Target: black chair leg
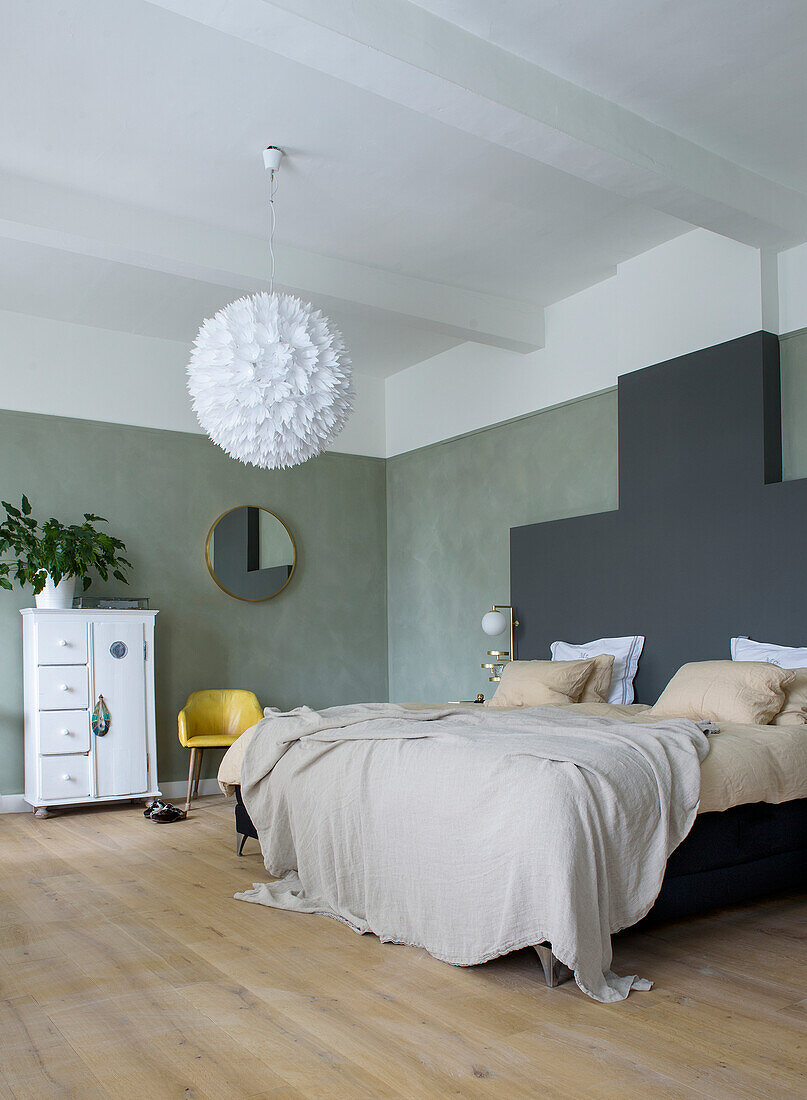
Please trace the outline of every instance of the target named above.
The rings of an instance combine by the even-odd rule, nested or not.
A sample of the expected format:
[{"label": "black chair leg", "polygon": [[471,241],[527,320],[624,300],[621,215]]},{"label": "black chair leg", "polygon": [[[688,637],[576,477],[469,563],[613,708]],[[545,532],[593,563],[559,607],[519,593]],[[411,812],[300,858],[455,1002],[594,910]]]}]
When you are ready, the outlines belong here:
[{"label": "black chair leg", "polygon": [[243,834],[237,833],[237,836],[240,842],[237,847],[237,855],[240,856],[243,854],[243,850],[245,843],[247,839],[247,835]]}]

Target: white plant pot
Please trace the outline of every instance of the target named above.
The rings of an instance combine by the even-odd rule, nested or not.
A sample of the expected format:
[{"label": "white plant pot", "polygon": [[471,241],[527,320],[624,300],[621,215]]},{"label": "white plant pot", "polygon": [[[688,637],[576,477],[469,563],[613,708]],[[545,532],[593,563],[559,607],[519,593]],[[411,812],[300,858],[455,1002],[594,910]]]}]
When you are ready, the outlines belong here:
[{"label": "white plant pot", "polygon": [[45,586],[41,592],[35,596],[36,607],[40,609],[65,609],[72,608],[76,577],[64,577],[58,584],[54,584],[52,578],[48,574]]}]

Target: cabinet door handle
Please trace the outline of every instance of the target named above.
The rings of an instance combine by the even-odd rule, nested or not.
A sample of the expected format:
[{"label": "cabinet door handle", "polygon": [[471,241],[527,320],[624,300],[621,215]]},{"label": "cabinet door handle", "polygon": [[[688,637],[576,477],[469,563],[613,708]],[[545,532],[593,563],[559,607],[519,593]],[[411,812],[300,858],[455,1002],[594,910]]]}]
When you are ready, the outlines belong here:
[{"label": "cabinet door handle", "polygon": [[70,731],[66,728],[60,730],[61,735],[64,736],[69,736]]},{"label": "cabinet door handle", "polygon": [[57,643],[59,647],[64,647],[68,644],[67,643],[65,639],[59,639]]},{"label": "cabinet door handle", "polygon": [[63,782],[64,781],[69,781],[73,778],[68,774],[64,774],[62,777]]},{"label": "cabinet door handle", "polygon": [[63,683],[59,685],[59,690],[65,692],[66,692],[70,689],[66,683]]}]

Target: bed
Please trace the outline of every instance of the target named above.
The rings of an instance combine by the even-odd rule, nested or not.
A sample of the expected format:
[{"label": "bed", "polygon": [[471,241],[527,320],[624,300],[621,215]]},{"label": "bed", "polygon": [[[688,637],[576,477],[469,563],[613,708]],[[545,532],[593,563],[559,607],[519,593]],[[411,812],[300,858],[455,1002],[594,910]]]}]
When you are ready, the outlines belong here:
[{"label": "bed", "polygon": [[[795,890],[807,887],[807,732],[803,727],[727,726],[710,739],[709,750],[698,770],[698,818],[666,862],[660,891],[654,890],[655,903],[636,910],[642,920],[653,921],[675,919],[782,890]],[[241,851],[246,837],[259,835],[245,804],[241,788],[242,766],[259,727],[255,727],[234,744],[223,760],[218,776],[223,790],[235,794],[236,827]],[[644,728],[649,708],[641,705],[578,704],[555,708],[554,722],[580,715],[600,716],[625,727]],[[556,984],[563,970],[545,941],[535,944],[549,983]],[[322,797],[333,804],[322,815],[327,820],[341,813],[339,786],[325,782]],[[347,919],[332,906],[311,909],[340,916],[359,931],[368,930],[347,906]],[[611,999],[608,990],[588,988],[578,980],[578,984],[597,999]],[[316,843],[331,844],[330,825],[324,828]],[[399,942],[414,942],[394,930],[384,937]],[[266,861],[273,873],[283,872],[286,864],[276,862]],[[455,958],[442,955],[457,963],[482,961],[482,957]],[[485,723],[486,717],[467,708],[475,723]],[[265,784],[290,782],[280,774],[276,780],[266,777]],[[288,852],[280,857],[289,865],[292,860]],[[621,929],[636,921],[616,922]],[[267,900],[247,896],[243,900]],[[289,798],[295,788],[289,783]]]},{"label": "bed", "polygon": [[[545,659],[557,639],[581,643],[641,631],[647,640],[635,680],[636,699],[654,703],[683,662],[728,659],[730,638],[744,633],[794,647],[803,644],[807,607],[802,578],[806,481],[782,482],[781,405],[777,338],[769,333],[757,333],[619,377],[618,443],[619,507],[613,511],[532,524],[510,530],[510,602],[517,610],[519,659]],[[655,851],[649,901],[612,922],[603,935],[644,920],[675,919],[783,890],[803,890],[807,884],[807,727],[721,725],[721,731],[708,741],[696,726],[667,726],[663,738],[680,738],[690,746],[675,765],[677,800],[692,800],[673,827],[662,821],[669,850],[660,865]],[[600,724],[595,733],[604,746],[609,722],[620,728],[625,744],[637,737],[636,759],[627,747],[623,762],[638,791],[633,815],[629,795],[620,811],[631,830],[644,822],[649,803],[634,765],[639,760],[647,707],[589,711],[587,705],[574,704],[539,718],[562,730],[580,718]],[[236,823],[241,837],[259,834],[267,864],[279,869],[266,852],[272,842],[253,812],[256,773],[249,760],[263,733],[237,741],[222,763],[221,780],[236,796]],[[339,783],[326,785],[311,814],[350,812],[350,798],[341,804]],[[557,974],[552,937],[534,943],[551,984]],[[263,783],[284,798],[283,772],[294,764],[296,748]],[[323,830],[320,841],[324,850],[332,841]],[[486,721],[470,711],[467,724]],[[612,853],[598,868],[606,876]],[[344,861],[361,861],[355,850]],[[514,796],[521,783],[513,772]],[[486,820],[480,805],[480,830]]]}]

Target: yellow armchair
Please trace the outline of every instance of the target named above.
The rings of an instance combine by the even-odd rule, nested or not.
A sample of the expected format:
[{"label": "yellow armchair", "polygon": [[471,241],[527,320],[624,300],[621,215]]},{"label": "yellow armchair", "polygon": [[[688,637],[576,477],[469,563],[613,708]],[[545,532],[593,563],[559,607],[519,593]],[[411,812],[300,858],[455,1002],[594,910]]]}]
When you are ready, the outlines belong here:
[{"label": "yellow armchair", "polygon": [[203,753],[206,748],[228,748],[247,729],[262,719],[263,712],[257,697],[251,692],[243,690],[205,690],[192,693],[178,716],[178,735],[181,746],[190,748],[190,758],[187,795],[185,810],[189,810],[192,798],[198,794]]}]

